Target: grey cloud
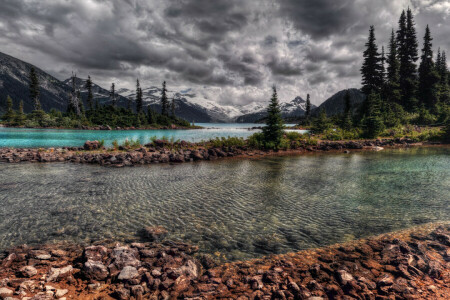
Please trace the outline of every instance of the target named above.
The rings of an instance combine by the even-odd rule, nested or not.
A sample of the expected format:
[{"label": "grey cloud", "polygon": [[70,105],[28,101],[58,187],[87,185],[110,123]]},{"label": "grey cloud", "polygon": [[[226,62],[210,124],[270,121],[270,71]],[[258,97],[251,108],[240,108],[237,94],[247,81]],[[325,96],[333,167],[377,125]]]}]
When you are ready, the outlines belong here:
[{"label": "grey cloud", "polygon": [[447,0],[420,1],[416,0],[313,0],[248,1],[240,0],[110,0],[54,0],[1,0],[0,5],[0,51],[26,60],[65,79],[73,69],[80,74],[90,74],[100,83],[118,82],[133,89],[135,78],[140,77],[142,82],[158,84],[164,79],[170,81],[171,86],[216,87],[225,94],[210,94],[211,99],[224,103],[248,103],[266,98],[258,92],[276,83],[280,85],[280,98],[288,100],[294,98],[300,90],[308,92],[316,99],[326,97],[340,89],[359,86],[359,70],[369,25],[376,25],[377,43],[386,45],[392,27],[396,28],[400,11],[410,5],[414,9],[420,43],[425,25],[429,23],[434,39],[434,48],[440,47],[450,51],[450,38],[449,6]]}]

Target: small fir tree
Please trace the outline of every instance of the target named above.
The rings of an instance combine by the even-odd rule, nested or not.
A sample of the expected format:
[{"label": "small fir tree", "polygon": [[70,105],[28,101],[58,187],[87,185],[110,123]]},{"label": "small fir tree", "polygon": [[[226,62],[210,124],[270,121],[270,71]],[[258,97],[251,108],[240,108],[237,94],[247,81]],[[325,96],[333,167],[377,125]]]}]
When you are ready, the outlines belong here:
[{"label": "small fir tree", "polygon": [[384,130],[384,126],[380,110],[381,100],[379,94],[373,92],[368,96],[367,100],[367,112],[365,116],[363,124],[364,126],[365,136],[368,138],[374,138],[378,137],[380,133]]},{"label": "small fir tree", "polygon": [[167,96],[166,81],[164,81],[162,86],[161,97],[161,112],[163,116],[168,116],[168,100]]},{"label": "small fir tree", "polygon": [[268,115],[266,121],[266,126],[263,127],[263,134],[265,142],[268,148],[278,149],[280,145],[283,133],[283,122],[279,105],[277,93],[275,85],[272,89],[273,91],[272,96],[267,111]]},{"label": "small fir tree", "polygon": [[110,99],[113,107],[117,106],[116,105],[116,98],[115,85],[116,84],[112,83],[110,91]]},{"label": "small fir tree", "polygon": [[13,108],[13,102],[12,98],[8,95],[6,99],[6,112],[3,116],[3,118],[6,122],[10,123],[14,121],[15,116],[15,112]]},{"label": "small fir tree", "polygon": [[311,114],[311,107],[310,94],[307,94],[306,107],[305,115],[306,123],[309,125]]},{"label": "small fir tree", "polygon": [[93,111],[93,100],[92,85],[92,81],[90,75],[88,75],[88,78],[86,82],[85,87],[87,90],[87,99],[88,109],[91,111]]},{"label": "small fir tree", "polygon": [[345,96],[344,97],[344,102],[345,106],[344,113],[342,117],[341,125],[342,129],[346,130],[350,130],[353,126],[352,117],[351,104],[351,100],[350,93],[347,89]]},{"label": "small fir tree", "polygon": [[26,118],[26,116],[24,112],[24,105],[22,100],[21,100],[19,105],[19,109],[18,112],[16,116],[16,123],[19,127],[20,126],[24,125]]},{"label": "small fir tree", "polygon": [[136,111],[139,116],[142,113],[143,107],[142,88],[141,90],[139,79],[137,79],[136,84]]},{"label": "small fir tree", "polygon": [[318,117],[314,120],[312,129],[314,133],[318,133],[319,134],[324,132],[328,130],[332,127],[332,125],[328,117],[327,116],[325,109],[322,107],[319,112],[319,113]]}]

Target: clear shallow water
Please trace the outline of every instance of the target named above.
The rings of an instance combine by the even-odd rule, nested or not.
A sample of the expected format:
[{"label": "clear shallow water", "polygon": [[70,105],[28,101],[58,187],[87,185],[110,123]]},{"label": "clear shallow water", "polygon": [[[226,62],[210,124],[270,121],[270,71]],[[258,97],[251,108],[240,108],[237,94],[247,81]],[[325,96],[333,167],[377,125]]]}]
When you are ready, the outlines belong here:
[{"label": "clear shallow water", "polygon": [[[262,126],[262,124],[245,124],[197,123],[205,129],[185,130],[127,130],[123,131],[75,130],[49,129],[6,128],[0,128],[0,147],[13,147],[17,148],[36,147],[45,147],[82,146],[86,140],[105,140],[105,145],[110,146],[115,139],[120,143],[128,139],[138,139],[144,144],[149,142],[151,137],[155,136],[161,138],[164,136],[176,140],[180,139],[190,142],[197,142],[217,137],[241,137],[245,138],[260,130],[249,130],[249,128]],[[294,124],[288,124],[289,127]]]},{"label": "clear shallow water", "polygon": [[241,259],[326,245],[404,228],[423,223],[450,220],[450,148],[416,148],[412,149],[344,154],[316,154],[292,157],[275,157],[256,160],[230,160],[172,165],[157,165],[118,169],[76,164],[0,164],[0,249],[16,244],[49,242],[61,240],[86,241],[108,238],[129,239],[144,226],[162,225],[170,231],[169,239],[178,239],[199,245],[202,250],[210,253],[221,252],[229,259]]}]

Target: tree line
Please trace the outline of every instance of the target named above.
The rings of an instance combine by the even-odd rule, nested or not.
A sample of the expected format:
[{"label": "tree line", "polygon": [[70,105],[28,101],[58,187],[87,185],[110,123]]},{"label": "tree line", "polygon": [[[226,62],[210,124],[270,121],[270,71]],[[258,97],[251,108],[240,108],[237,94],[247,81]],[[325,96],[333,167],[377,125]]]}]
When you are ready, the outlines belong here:
[{"label": "tree line", "polygon": [[161,113],[154,111],[149,104],[144,108],[143,92],[138,78],[136,82],[136,92],[134,102],[131,98],[127,99],[127,104],[125,108],[118,105],[118,96],[114,83],[112,83],[109,94],[109,104],[101,104],[98,99],[95,99],[93,91],[94,83],[89,75],[84,85],[86,92],[86,108],[82,99],[80,88],[76,75],[72,74],[71,81],[71,91],[68,96],[67,108],[65,113],[52,108],[48,114],[43,110],[40,101],[40,87],[38,78],[35,68],[31,67],[29,75],[29,94],[34,106],[33,112],[27,114],[23,112],[23,101],[20,101],[18,111],[13,109],[14,105],[13,100],[8,96],[6,102],[6,113],[2,116],[3,120],[7,125],[14,126],[39,127],[54,127],[77,128],[85,126],[138,127],[160,127],[173,125],[187,127],[191,126],[190,123],[180,118],[175,115],[175,99],[168,100],[166,82],[163,82],[162,87],[160,101],[162,109]]}]

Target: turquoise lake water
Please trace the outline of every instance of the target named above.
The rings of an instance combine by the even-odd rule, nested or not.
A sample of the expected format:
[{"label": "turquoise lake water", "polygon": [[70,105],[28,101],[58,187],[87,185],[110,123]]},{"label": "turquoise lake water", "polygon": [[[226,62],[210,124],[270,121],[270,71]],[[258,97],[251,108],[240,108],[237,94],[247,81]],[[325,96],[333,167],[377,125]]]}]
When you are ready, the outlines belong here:
[{"label": "turquoise lake water", "polygon": [[[142,144],[148,143],[151,137],[163,138],[164,136],[170,139],[178,140],[184,140],[190,142],[197,142],[217,137],[241,137],[245,138],[260,130],[250,130],[250,128],[263,126],[260,124],[243,124],[199,123],[198,125],[204,127],[203,129],[187,130],[129,130],[121,131],[113,130],[109,131],[91,130],[72,130],[50,129],[5,128],[0,128],[0,147],[13,147],[17,148],[38,147],[47,147],[82,146],[86,140],[104,140],[106,146],[110,146],[115,139],[120,143],[128,139],[139,139]],[[288,126],[293,126],[293,124],[288,124]]]},{"label": "turquoise lake water", "polygon": [[31,244],[66,240],[80,242],[104,239],[128,240],[136,238],[136,233],[145,226],[162,225],[169,230],[169,239],[191,242],[207,253],[221,252],[229,260],[251,258],[272,253],[280,253],[327,245],[405,228],[425,223],[450,220],[450,148],[412,148],[369,152],[314,154],[291,157],[269,157],[258,159],[238,159],[195,163],[150,165],[119,169],[69,163],[30,163],[14,164],[0,163],[0,249],[24,243]]}]

